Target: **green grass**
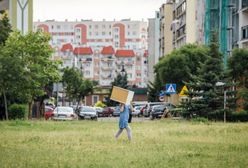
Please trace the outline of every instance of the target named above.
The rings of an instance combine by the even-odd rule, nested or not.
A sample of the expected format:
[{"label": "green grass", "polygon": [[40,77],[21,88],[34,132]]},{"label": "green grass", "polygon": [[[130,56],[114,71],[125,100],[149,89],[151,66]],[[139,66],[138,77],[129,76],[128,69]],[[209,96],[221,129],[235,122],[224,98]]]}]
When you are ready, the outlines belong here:
[{"label": "green grass", "polygon": [[248,167],[248,124],[244,123],[207,123],[180,121],[163,120],[163,121],[142,122],[132,123],[133,138],[132,142],[128,142],[126,132],[122,134],[119,140],[115,140],[114,135],[117,131],[118,127],[116,122],[103,122],[87,121],[65,122],[41,121],[20,121],[0,122],[0,167],[50,167],[97,167],[101,168],[114,167],[118,168],[123,167],[159,168],[166,167],[200,167],[204,168],[221,167]]}]

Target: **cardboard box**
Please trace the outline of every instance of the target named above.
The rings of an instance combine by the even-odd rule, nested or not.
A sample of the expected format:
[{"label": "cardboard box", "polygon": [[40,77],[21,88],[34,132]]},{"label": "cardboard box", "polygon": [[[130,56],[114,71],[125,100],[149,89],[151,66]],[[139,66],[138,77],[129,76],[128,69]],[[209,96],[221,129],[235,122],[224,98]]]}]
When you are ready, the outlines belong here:
[{"label": "cardboard box", "polygon": [[129,105],[133,99],[134,93],[134,92],[129,90],[114,86],[112,91],[110,99],[114,101],[116,101],[120,103],[123,103]]}]

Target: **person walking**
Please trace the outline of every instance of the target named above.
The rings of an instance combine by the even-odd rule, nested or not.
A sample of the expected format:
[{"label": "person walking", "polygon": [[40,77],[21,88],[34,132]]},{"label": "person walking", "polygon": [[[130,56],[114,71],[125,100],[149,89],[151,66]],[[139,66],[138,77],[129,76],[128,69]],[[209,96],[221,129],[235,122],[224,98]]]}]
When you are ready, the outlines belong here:
[{"label": "person walking", "polygon": [[120,105],[120,112],[119,125],[119,129],[115,136],[115,137],[117,140],[119,136],[120,136],[124,129],[126,129],[129,141],[131,141],[132,138],[132,134],[131,129],[128,124],[129,112],[129,106],[122,103]]}]

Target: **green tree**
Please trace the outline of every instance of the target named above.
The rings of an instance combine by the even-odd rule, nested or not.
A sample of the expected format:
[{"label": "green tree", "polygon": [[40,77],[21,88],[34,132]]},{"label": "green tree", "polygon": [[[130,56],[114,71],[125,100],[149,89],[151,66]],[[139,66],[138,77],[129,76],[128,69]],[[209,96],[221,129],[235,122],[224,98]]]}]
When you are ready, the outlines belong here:
[{"label": "green tree", "polygon": [[9,36],[9,35],[12,30],[11,31],[11,26],[9,22],[9,20],[7,14],[5,14],[4,12],[3,17],[4,18],[0,19],[0,45],[3,46],[4,46],[5,42]]},{"label": "green tree", "polygon": [[223,60],[222,55],[219,51],[219,47],[218,43],[217,36],[218,35],[214,34],[212,36],[211,44],[210,42],[208,57],[204,64],[202,64],[198,71],[198,75],[192,75],[191,81],[186,84],[188,86],[189,90],[188,94],[189,94],[190,99],[188,100],[190,101],[185,104],[185,109],[186,109],[189,115],[196,114],[203,117],[208,117],[208,114],[217,112],[221,109],[223,109],[223,96],[220,90],[216,85],[217,82],[222,82],[224,81],[224,77]]},{"label": "green tree", "polygon": [[85,96],[86,96],[93,92],[93,89],[94,85],[92,81],[88,80],[83,78],[81,73],[78,69],[72,68],[66,68],[64,71],[63,77],[62,80],[66,88],[66,94],[69,98],[70,99],[76,99],[78,103],[77,104],[77,109],[81,100],[85,98]]},{"label": "green tree", "polygon": [[243,108],[246,110],[248,110],[248,51],[244,49],[234,49],[231,56],[228,61],[228,71],[231,78],[236,84],[237,82],[238,97],[241,101],[241,108]]},{"label": "green tree", "polygon": [[[7,87],[10,93],[16,93],[11,95],[20,98],[24,102],[29,102],[29,118],[31,115],[31,108],[34,100],[43,95],[46,94],[46,87],[51,83],[60,80],[60,77],[58,69],[58,63],[51,60],[51,55],[53,51],[49,46],[50,36],[46,35],[41,32],[30,32],[25,35],[21,35],[19,32],[15,32],[10,35],[5,44],[4,50],[6,58],[2,59],[9,59],[8,65],[3,66],[3,73],[8,76],[12,77],[3,81],[8,83],[3,85],[5,85],[5,90]],[[10,74],[12,67],[16,67],[16,70],[11,74]]]},{"label": "green tree", "polygon": [[197,75],[198,71],[197,71],[201,65],[201,63],[205,61],[207,57],[208,50],[206,47],[193,44],[188,44],[174,51],[168,55],[164,57],[155,65],[154,70],[158,79],[161,81],[163,86],[167,83],[176,83],[177,85],[177,91],[179,92],[182,88],[186,82],[190,81],[192,77],[192,75]]},{"label": "green tree", "polygon": [[[6,94],[8,94],[7,91],[8,88],[6,86],[7,84],[3,81],[5,81],[4,78],[6,78],[6,68],[8,63],[9,65],[9,61],[13,61],[8,59],[10,58],[5,58],[6,54],[5,53],[7,52],[4,52],[3,48],[7,39],[8,38],[11,31],[11,26],[8,19],[7,14],[4,13],[4,11],[1,11],[0,14],[2,13],[3,18],[1,19],[0,20],[0,77],[1,75],[0,84],[0,96],[3,95],[4,99],[5,115],[7,121],[8,119],[8,111],[7,102],[7,98]],[[14,70],[17,67],[13,67]],[[10,74],[9,77],[12,77]]]}]

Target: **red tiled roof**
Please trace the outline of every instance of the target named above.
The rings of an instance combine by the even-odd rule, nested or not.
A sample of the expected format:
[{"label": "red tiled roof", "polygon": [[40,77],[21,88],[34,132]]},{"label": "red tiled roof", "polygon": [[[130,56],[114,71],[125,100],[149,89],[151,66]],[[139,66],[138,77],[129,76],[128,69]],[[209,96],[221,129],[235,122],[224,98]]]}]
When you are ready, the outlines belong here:
[{"label": "red tiled roof", "polygon": [[132,50],[117,50],[115,56],[120,57],[134,57],[135,55],[134,51]]},{"label": "red tiled roof", "polygon": [[145,50],[143,57],[144,55],[144,57],[148,57],[148,50]]},{"label": "red tiled roof", "polygon": [[65,44],[64,44],[61,49],[62,52],[64,52],[68,50],[71,51],[73,51],[73,48],[71,44],[69,43]]},{"label": "red tiled roof", "polygon": [[112,46],[107,46],[109,47],[103,47],[102,51],[101,52],[102,55],[111,55],[115,54],[115,51]]},{"label": "red tiled roof", "polygon": [[89,47],[76,47],[73,52],[75,55],[92,55],[93,53],[92,49]]}]

